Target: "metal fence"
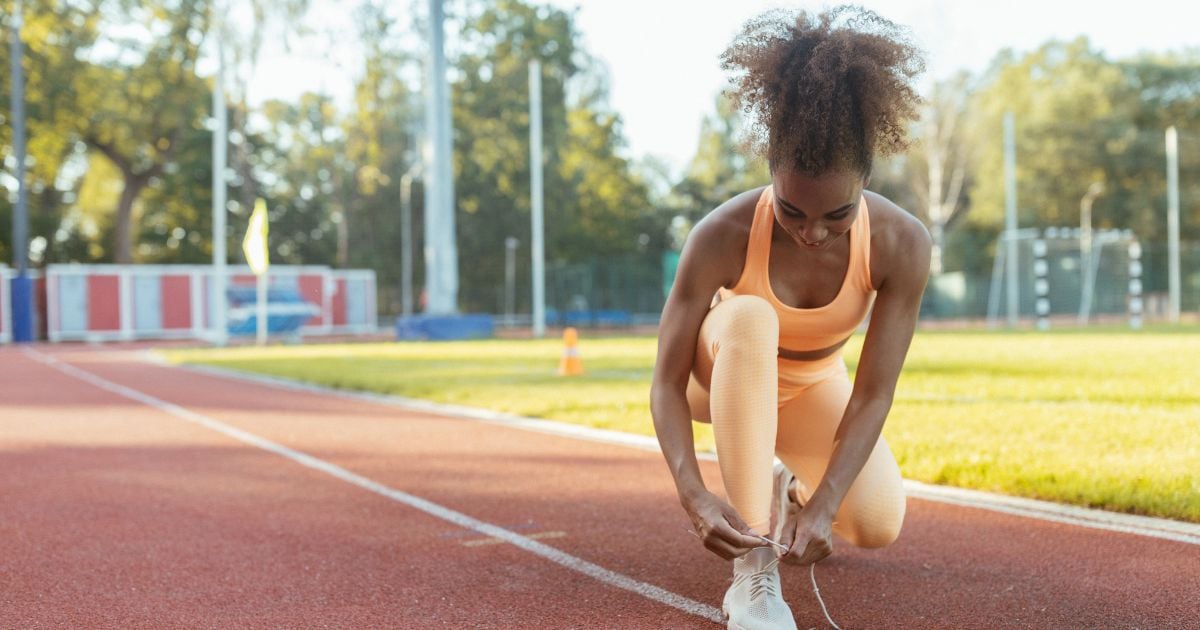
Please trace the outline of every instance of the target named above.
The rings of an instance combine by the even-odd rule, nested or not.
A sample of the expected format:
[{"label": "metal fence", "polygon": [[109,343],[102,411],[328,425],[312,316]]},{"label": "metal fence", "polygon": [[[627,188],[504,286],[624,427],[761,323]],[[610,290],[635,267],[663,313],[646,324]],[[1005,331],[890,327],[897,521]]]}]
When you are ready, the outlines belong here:
[{"label": "metal fence", "polygon": [[[1001,278],[1000,286],[994,286],[995,274],[983,272],[949,271],[930,279],[922,304],[921,319],[943,320],[988,318],[990,306],[993,316],[1005,317],[1007,299],[1007,283]],[[1086,267],[1077,240],[1046,240],[1047,281],[1050,315],[1077,315],[1082,307]],[[1125,247],[1105,247],[1099,256],[1090,311],[1091,316],[1125,315],[1129,308],[1129,256]],[[1142,243],[1141,279],[1145,318],[1152,321],[1166,318],[1168,298],[1167,254],[1165,245]],[[1181,244],[1181,311],[1200,312],[1200,242]],[[1036,316],[1035,273],[1032,240],[1020,242],[1018,249],[1018,316],[1024,319]]]},{"label": "metal fence", "polygon": [[[673,278],[674,268],[669,254],[649,253],[574,263],[551,263],[546,268],[546,308],[551,324],[565,313],[622,311],[638,322],[656,322]],[[1007,302],[1007,283],[1002,280],[996,287],[993,270],[998,242],[991,242],[990,246],[958,256],[972,261],[973,270],[951,269],[930,279],[921,306],[921,319],[931,321],[984,321],[991,314],[1004,320]],[[1062,319],[1079,313],[1084,292],[1086,263],[1076,238],[1047,239],[1046,262],[1050,315]],[[1130,306],[1128,241],[1105,243],[1096,262],[1094,290],[1089,310],[1092,317],[1109,321],[1126,315]],[[460,302],[472,304],[471,311],[496,314],[501,324],[528,325],[531,306],[530,279],[521,273],[512,282],[460,294]],[[1167,314],[1167,254],[1165,244],[1141,243],[1141,281],[1145,320],[1164,320]],[[1035,261],[1031,239],[1021,241],[1018,248],[1018,316],[1025,320],[1036,316]],[[1200,242],[1184,242],[1181,247],[1182,311],[1200,313]],[[389,289],[381,286],[381,298]]]}]

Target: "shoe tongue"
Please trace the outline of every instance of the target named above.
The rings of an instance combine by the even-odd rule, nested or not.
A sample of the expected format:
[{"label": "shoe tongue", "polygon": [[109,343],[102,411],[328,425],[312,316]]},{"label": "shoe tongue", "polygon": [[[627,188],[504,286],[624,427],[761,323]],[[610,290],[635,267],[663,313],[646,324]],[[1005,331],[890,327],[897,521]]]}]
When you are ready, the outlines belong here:
[{"label": "shoe tongue", "polygon": [[761,570],[778,556],[773,549],[769,547],[760,547],[752,550],[739,559],[743,571],[752,572]]}]

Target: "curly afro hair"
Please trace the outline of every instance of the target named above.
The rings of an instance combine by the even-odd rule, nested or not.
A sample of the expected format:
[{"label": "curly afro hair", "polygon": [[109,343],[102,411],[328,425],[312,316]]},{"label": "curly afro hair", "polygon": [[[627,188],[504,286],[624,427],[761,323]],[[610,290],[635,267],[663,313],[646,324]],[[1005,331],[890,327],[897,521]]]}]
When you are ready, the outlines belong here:
[{"label": "curly afro hair", "polygon": [[721,57],[722,69],[732,74],[733,97],[739,108],[751,117],[745,144],[752,153],[766,158],[773,172],[785,168],[816,176],[834,170],[852,170],[869,175],[874,155],[890,155],[907,148],[906,123],[915,118],[920,99],[911,81],[925,69],[921,51],[908,40],[905,30],[875,13],[857,6],[841,6],[816,15],[784,10],[769,11],[749,21]]}]

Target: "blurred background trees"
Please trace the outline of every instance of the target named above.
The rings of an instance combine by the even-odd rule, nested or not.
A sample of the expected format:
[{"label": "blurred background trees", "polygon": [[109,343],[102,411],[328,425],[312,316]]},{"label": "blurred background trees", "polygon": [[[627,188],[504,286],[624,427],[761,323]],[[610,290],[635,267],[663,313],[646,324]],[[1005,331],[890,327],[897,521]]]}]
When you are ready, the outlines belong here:
[{"label": "blurred background trees", "polygon": [[[581,48],[572,13],[522,0],[463,0],[452,4],[451,68],[461,309],[498,311],[508,238],[517,238],[518,295],[527,297],[529,229],[528,60],[542,61],[547,263],[564,267],[621,261],[653,269],[689,225],[737,192],[768,182],[767,169],[738,150],[742,116],[720,95],[698,131],[698,152],[679,174],[651,157],[633,160],[627,151],[620,116],[608,106],[608,77],[602,65]],[[209,0],[28,0],[24,1],[31,230],[33,263],[78,262],[204,263],[211,259],[211,122],[213,38],[226,7]],[[1012,110],[1017,120],[1020,216],[1022,226],[1078,225],[1080,200],[1096,181],[1105,186],[1093,209],[1096,227],[1131,228],[1147,243],[1164,239],[1165,177],[1163,130],[1171,124],[1180,129],[1184,200],[1200,199],[1200,54],[1195,51],[1113,60],[1083,38],[1048,42],[1032,52],[1001,51],[985,73],[952,76],[932,85],[909,153],[876,163],[872,186],[924,220],[939,243],[935,270],[986,272],[1003,218],[1001,117]],[[224,32],[230,63],[230,255],[238,257],[242,223],[256,195],[269,200],[273,255],[278,262],[373,268],[379,273],[381,310],[396,312],[400,277],[400,180],[418,161],[423,102],[421,34],[380,0],[362,2],[352,9],[361,59],[343,70],[354,79],[353,99],[343,103],[317,88],[292,101],[251,104],[245,88],[266,37],[300,37],[309,0],[252,0],[238,9],[256,18]],[[11,259],[11,134],[7,80],[0,85],[0,151],[7,157],[0,198],[0,256]],[[1184,240],[1200,240],[1200,204],[1184,203]],[[13,0],[0,0],[0,17],[6,34]],[[421,194],[416,186],[414,225],[421,226]],[[8,70],[8,45],[0,47],[0,66]],[[415,256],[418,289],[423,273]],[[420,251],[422,230],[413,230]]]}]

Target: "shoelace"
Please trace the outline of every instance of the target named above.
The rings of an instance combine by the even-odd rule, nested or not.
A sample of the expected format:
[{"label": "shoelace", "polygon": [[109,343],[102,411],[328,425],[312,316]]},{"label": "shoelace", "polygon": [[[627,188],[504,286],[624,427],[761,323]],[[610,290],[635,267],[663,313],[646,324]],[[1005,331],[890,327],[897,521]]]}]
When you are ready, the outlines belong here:
[{"label": "shoelace", "polygon": [[815,569],[816,563],[810,564],[810,576],[814,593],[821,607],[823,613],[826,619],[835,630],[841,630],[831,617],[828,612],[819,591],[815,578]]},{"label": "shoelace", "polygon": [[775,587],[772,573],[777,567],[779,559],[777,558],[765,566],[757,571],[739,574],[735,578],[733,584],[737,585],[750,579],[750,596],[752,600],[757,599],[763,596],[776,596],[778,593]]},{"label": "shoelace", "polygon": [[[831,617],[821,596],[819,590],[815,577],[815,570],[816,562],[810,565],[810,579],[813,587],[813,591],[825,617],[829,624],[836,630],[842,630]],[[782,482],[785,486],[785,491],[790,503],[803,507],[803,503],[797,500],[797,497],[791,494],[791,484],[796,482],[795,476],[788,471]],[[783,546],[764,537],[761,537],[765,540],[776,546],[782,547]]]},{"label": "shoelace", "polygon": [[761,569],[751,574],[751,584],[750,595],[752,600],[758,599],[764,596],[769,597],[773,597],[778,595],[775,585],[774,572],[780,559],[776,558]]},{"label": "shoelace", "polygon": [[[751,574],[744,574],[737,579],[743,579],[748,575],[754,576],[751,586],[751,598],[755,600],[764,589],[771,596],[776,594],[771,576],[771,572],[777,567],[781,557],[778,557],[758,572]],[[816,598],[828,623],[836,630],[842,630],[831,617],[820,593],[815,577],[815,562],[810,567],[810,578]],[[784,546],[763,536],[758,537],[774,546],[787,550]]]},{"label": "shoelace", "polygon": [[[825,617],[829,624],[836,630],[842,630],[832,618],[829,613],[821,595],[815,577],[815,569],[816,563],[810,564],[810,577],[814,593]],[[749,575],[762,576],[767,574],[761,572],[757,572],[752,574],[742,574],[735,577],[733,582],[736,584],[745,580]],[[778,557],[762,571],[767,572],[777,567],[779,559]],[[766,537],[760,536],[758,537],[777,547],[786,548]],[[699,537],[698,533],[686,527],[684,529],[694,536]],[[757,596],[754,588],[757,584],[752,582],[752,598]],[[769,590],[770,594],[774,594],[774,590]],[[770,583],[765,587],[770,588]]]}]

